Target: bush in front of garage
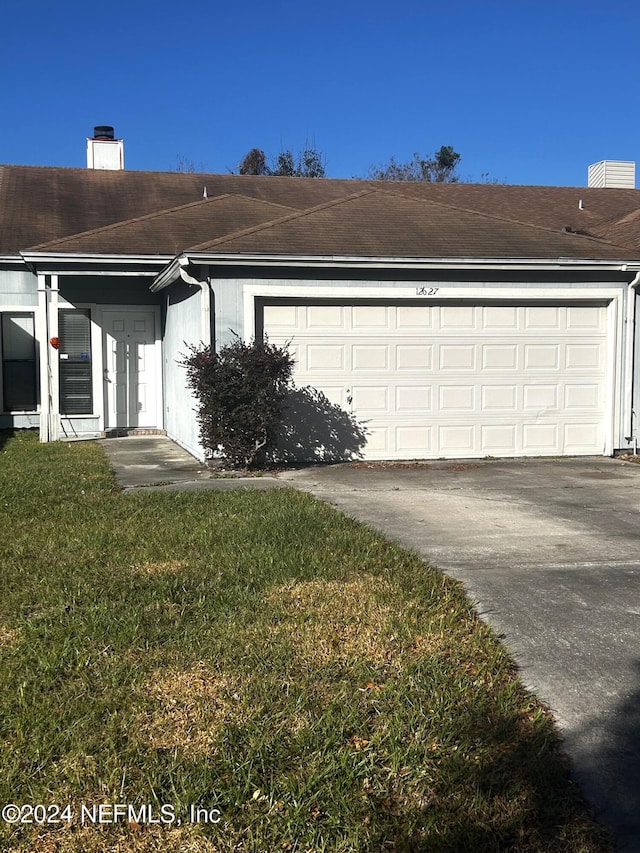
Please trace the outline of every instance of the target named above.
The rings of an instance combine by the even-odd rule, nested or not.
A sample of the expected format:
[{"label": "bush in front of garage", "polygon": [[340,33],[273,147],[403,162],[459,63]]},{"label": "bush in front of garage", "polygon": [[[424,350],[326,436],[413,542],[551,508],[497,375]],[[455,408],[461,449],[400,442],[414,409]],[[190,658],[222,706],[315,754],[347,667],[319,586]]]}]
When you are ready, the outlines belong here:
[{"label": "bush in front of garage", "polygon": [[244,342],[238,339],[216,352],[211,347],[191,348],[184,361],[187,371],[188,381],[198,400],[198,420],[202,445],[211,457],[217,457],[232,468],[256,468],[264,466],[274,449],[288,394],[292,387],[293,357],[288,350],[269,343],[267,339]]}]

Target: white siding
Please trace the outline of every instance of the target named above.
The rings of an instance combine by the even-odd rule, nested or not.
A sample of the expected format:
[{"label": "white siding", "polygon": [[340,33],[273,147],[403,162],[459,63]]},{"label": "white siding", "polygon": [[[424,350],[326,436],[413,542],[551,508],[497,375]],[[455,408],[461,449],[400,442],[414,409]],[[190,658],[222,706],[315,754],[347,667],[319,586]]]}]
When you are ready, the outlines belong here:
[{"label": "white siding", "polygon": [[631,161],[605,160],[588,166],[588,186],[595,188],[635,188],[635,162]]},{"label": "white siding", "polygon": [[199,430],[196,417],[197,402],[187,384],[186,368],[181,363],[187,354],[189,345],[200,346],[202,342],[202,290],[198,287],[179,284],[170,289],[167,299],[163,349],[165,428],[168,436],[198,458],[203,458],[203,452],[199,440]]},{"label": "white siding", "polygon": [[31,272],[19,270],[0,269],[0,310],[7,306],[15,307],[22,306],[35,308],[38,304],[37,279]]}]

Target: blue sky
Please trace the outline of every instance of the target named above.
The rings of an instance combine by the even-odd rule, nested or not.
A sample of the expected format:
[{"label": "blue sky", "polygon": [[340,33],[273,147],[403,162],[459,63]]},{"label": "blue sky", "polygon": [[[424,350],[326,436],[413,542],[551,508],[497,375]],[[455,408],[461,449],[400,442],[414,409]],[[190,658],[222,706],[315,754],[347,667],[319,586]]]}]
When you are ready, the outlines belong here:
[{"label": "blue sky", "polygon": [[17,0],[3,5],[3,44],[0,54],[0,162],[85,167],[85,141],[97,124],[110,124],[125,141],[125,164],[127,169],[174,170],[180,157],[202,171],[223,172],[233,168],[250,148],[258,146],[273,156],[283,148],[301,149],[309,139],[324,154],[329,177],[364,177],[372,164],[452,145],[462,156],[460,173],[476,180],[484,173],[507,183],[585,186],[587,165],[602,159],[640,160],[640,54],[636,45],[640,29],[640,3],[587,0],[450,0],[446,3],[429,0],[325,0],[321,3],[182,0],[104,0],[99,4],[70,0]]}]

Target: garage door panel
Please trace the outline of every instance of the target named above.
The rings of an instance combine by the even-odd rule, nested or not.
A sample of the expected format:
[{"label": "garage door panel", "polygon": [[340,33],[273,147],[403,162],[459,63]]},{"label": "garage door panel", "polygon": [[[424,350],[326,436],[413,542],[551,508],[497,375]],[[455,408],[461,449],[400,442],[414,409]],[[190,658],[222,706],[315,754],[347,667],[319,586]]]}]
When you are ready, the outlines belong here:
[{"label": "garage door panel", "polygon": [[554,423],[525,423],[523,426],[523,446],[522,448],[524,455],[528,455],[551,454],[560,453],[560,448],[558,436],[558,425]]},{"label": "garage door panel", "polygon": [[395,312],[397,329],[429,329],[433,328],[434,322],[433,314],[435,309],[428,305],[411,306],[398,306]]},{"label": "garage door panel", "polygon": [[352,307],[352,320],[354,329],[382,328],[389,328],[389,312],[387,308],[383,306],[361,306]]},{"label": "garage door panel", "polygon": [[331,328],[336,329],[345,329],[347,326],[347,308],[343,306],[327,305],[319,305],[306,307],[306,328],[310,330]]},{"label": "garage door panel", "polygon": [[602,401],[601,386],[594,383],[584,384],[566,384],[564,387],[564,408],[568,410],[599,410],[602,406]]},{"label": "garage door panel", "polygon": [[390,444],[389,439],[389,428],[384,426],[366,425],[367,429],[367,442],[365,455],[369,458],[380,458],[378,459],[390,458],[394,453],[395,447]]},{"label": "garage door panel", "polygon": [[411,456],[419,456],[422,454],[430,454],[432,451],[432,428],[427,426],[400,426],[395,428],[395,445]]},{"label": "garage door panel", "polygon": [[463,305],[279,304],[264,306],[264,330],[274,344],[289,342],[296,359],[295,381],[321,389],[332,402],[352,413],[369,434],[364,452],[367,458],[420,458],[575,454],[603,453],[607,370],[606,309],[604,305]]},{"label": "garage door panel", "polygon": [[388,345],[354,345],[352,349],[352,366],[354,372],[361,371],[384,371],[388,370],[390,361]]},{"label": "garage door panel", "polygon": [[569,423],[564,426],[564,443],[565,453],[570,454],[580,454],[588,451],[596,443],[602,440],[602,426],[600,422],[585,423],[583,422],[576,424]]},{"label": "garage door panel", "polygon": [[508,424],[481,425],[482,445],[483,450],[486,455],[511,455],[517,451],[517,428],[515,423]]},{"label": "garage door panel", "polygon": [[516,407],[517,397],[517,389],[515,385],[509,384],[505,385],[483,385],[481,391],[482,409],[486,411],[512,411]]},{"label": "garage door panel", "polygon": [[432,387],[428,385],[414,386],[400,385],[395,388],[396,403],[394,408],[398,414],[416,414],[424,415],[432,410]]},{"label": "garage door panel", "polygon": [[494,344],[492,345],[482,345],[482,363],[483,369],[496,370],[502,371],[515,370],[518,368],[518,344],[512,344],[504,345]]},{"label": "garage door panel", "polygon": [[596,370],[601,367],[602,357],[602,347],[596,344],[566,344],[565,361],[567,369],[572,370]]},{"label": "garage door panel", "polygon": [[525,308],[524,317],[525,317],[524,328],[537,330],[546,329],[561,329],[561,316],[562,308],[555,306],[533,306]]},{"label": "garage door panel", "polygon": [[453,457],[458,456],[467,456],[474,451],[475,427],[472,425],[444,425],[438,427],[439,442],[439,446],[443,453]]},{"label": "garage door panel", "polygon": [[559,388],[557,384],[549,385],[537,384],[529,385],[525,384],[523,387],[523,408],[525,411],[534,410],[558,410]]},{"label": "garage door panel", "polygon": [[439,389],[439,410],[441,413],[456,412],[473,412],[475,408],[475,395],[476,389],[475,385],[441,385]]},{"label": "garage door panel", "polygon": [[440,309],[439,321],[440,329],[445,330],[473,330],[476,325],[477,312],[474,306],[442,306]]},{"label": "garage door panel", "polygon": [[417,344],[415,345],[396,345],[395,351],[396,355],[396,369],[400,371],[405,370],[407,371],[414,370],[422,371],[431,369],[433,364],[433,345]]},{"label": "garage door panel", "polygon": [[560,344],[536,345],[531,344],[524,347],[524,370],[535,370],[546,371],[550,370],[557,371],[560,363]]},{"label": "garage door panel", "polygon": [[287,329],[294,330],[300,327],[299,310],[298,306],[286,305],[268,305],[264,307],[264,326],[274,330],[275,334],[282,333],[283,329]]},{"label": "garage door panel", "polygon": [[569,306],[566,310],[566,326],[568,331],[575,330],[581,332],[585,330],[598,331],[605,332],[606,315],[604,311],[594,311],[592,307],[574,306]]},{"label": "garage door panel", "polygon": [[465,371],[474,370],[476,361],[476,346],[472,345],[448,345],[442,344],[439,348],[439,364],[440,370]]},{"label": "garage door panel", "polygon": [[519,314],[515,306],[485,306],[482,308],[483,316],[483,320],[482,324],[484,329],[491,330],[495,329],[501,332],[508,331],[517,331],[519,326],[518,322]]},{"label": "garage door panel", "polygon": [[337,344],[320,345],[318,344],[311,344],[306,346],[306,367],[309,372],[344,371],[346,362],[345,353],[345,345]]},{"label": "garage door panel", "polygon": [[389,390],[387,386],[360,386],[354,385],[351,390],[353,405],[356,410],[363,413],[368,412],[389,412]]}]

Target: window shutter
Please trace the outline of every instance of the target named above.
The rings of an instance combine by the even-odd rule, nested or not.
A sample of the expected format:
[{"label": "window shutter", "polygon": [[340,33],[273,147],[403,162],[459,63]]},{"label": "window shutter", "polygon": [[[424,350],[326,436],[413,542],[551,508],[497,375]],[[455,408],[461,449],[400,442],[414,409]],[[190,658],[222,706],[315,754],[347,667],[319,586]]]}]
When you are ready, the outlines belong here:
[{"label": "window shutter", "polygon": [[5,411],[35,411],[37,404],[37,387],[34,330],[34,316],[30,313],[3,313],[1,317],[3,398],[3,407]]},{"label": "window shutter", "polygon": [[91,341],[90,317],[88,311],[72,310],[60,310],[59,315],[59,372],[60,394],[60,413],[66,415],[92,414],[93,410],[92,387]]}]

